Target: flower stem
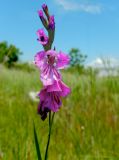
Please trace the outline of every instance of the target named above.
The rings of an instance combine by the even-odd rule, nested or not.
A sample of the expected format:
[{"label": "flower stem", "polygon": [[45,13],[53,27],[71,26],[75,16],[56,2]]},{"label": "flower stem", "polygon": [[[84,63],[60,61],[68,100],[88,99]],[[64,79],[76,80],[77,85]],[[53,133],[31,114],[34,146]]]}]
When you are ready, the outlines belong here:
[{"label": "flower stem", "polygon": [[55,113],[54,112],[51,119],[51,112],[49,112],[49,131],[47,144],[45,154],[45,160],[47,160],[48,156],[48,151],[50,142],[51,132],[53,121]]}]

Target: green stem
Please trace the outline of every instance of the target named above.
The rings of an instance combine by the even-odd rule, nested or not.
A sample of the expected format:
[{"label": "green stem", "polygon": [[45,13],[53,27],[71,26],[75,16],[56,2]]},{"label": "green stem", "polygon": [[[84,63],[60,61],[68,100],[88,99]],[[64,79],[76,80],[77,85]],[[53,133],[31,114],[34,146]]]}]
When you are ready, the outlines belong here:
[{"label": "green stem", "polygon": [[47,144],[45,154],[45,160],[47,160],[48,156],[48,151],[50,142],[51,132],[53,121],[55,113],[53,113],[52,118],[51,120],[51,112],[49,112],[49,131]]},{"label": "green stem", "polygon": [[51,110],[49,113],[49,126],[50,128],[51,120]]}]

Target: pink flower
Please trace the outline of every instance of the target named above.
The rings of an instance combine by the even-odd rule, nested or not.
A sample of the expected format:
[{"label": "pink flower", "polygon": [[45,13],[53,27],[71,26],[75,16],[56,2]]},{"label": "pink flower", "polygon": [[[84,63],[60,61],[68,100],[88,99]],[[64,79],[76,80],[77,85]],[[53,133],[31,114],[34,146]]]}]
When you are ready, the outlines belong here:
[{"label": "pink flower", "polygon": [[38,96],[40,100],[38,107],[38,112],[40,115],[42,120],[45,120],[47,116],[48,112],[57,112],[61,106],[61,98],[64,97],[65,97],[71,92],[69,87],[62,81],[62,78],[60,73],[60,69],[62,69],[66,67],[69,64],[70,60],[69,56],[66,54],[65,54],[62,52],[57,53],[56,51],[51,49],[54,40],[55,32],[55,20],[53,15],[50,15],[48,8],[49,7],[45,4],[42,5],[42,10],[40,10],[39,9],[38,14],[43,25],[47,31],[48,32],[48,36],[45,34],[43,29],[39,29],[37,32],[38,39],[37,40],[42,44],[45,51],[38,52],[35,56],[34,62],[35,60],[35,65],[39,68],[40,72],[40,78],[43,84],[43,89],[39,92]]},{"label": "pink flower", "polygon": [[46,116],[47,118],[47,113],[50,111],[57,112],[61,106],[61,97],[63,97],[67,96],[70,92],[70,88],[67,86],[61,81],[57,82],[56,80],[55,83],[53,85],[49,86],[43,88],[38,95],[40,99],[40,102],[38,106],[38,112],[41,116],[41,119],[44,120],[45,120]]},{"label": "pink flower", "polygon": [[47,118],[47,113],[52,110],[53,112],[57,112],[61,105],[61,103],[60,96],[58,92],[47,92],[47,88],[43,88],[45,89],[42,89],[38,95],[40,98],[40,102],[38,106],[38,112],[41,116],[41,119],[44,120],[45,120],[46,116]]},{"label": "pink flower", "polygon": [[35,57],[35,63],[37,67],[41,70],[41,81],[42,81],[44,86],[52,85],[53,84],[55,80],[61,80],[61,76],[59,72],[59,69],[63,69],[64,68],[68,65],[70,60],[68,55],[67,55],[63,53],[62,52],[58,53],[57,52],[53,50],[50,50],[46,52],[44,51],[38,52]]},{"label": "pink flower", "polygon": [[57,112],[61,106],[61,97],[63,97],[67,96],[70,92],[70,88],[67,86],[61,81],[55,81],[53,85],[45,87],[44,86],[44,90],[43,88],[38,95],[40,99],[40,102],[38,106],[38,112],[41,116],[41,119],[44,120],[45,120],[46,116],[47,118],[47,113],[50,111]]},{"label": "pink flower", "polygon": [[37,40],[43,45],[44,45],[44,46],[48,44],[48,41],[49,39],[45,34],[43,29],[39,29],[37,32],[38,38]]}]

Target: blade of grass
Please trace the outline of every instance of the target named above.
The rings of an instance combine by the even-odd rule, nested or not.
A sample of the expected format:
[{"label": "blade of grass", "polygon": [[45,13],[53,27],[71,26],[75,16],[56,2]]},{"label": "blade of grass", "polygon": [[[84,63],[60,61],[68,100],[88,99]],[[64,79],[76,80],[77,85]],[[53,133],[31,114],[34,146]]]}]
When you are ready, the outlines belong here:
[{"label": "blade of grass", "polygon": [[33,121],[34,132],[34,136],[36,149],[38,160],[42,160],[41,156],[40,147],[38,141],[38,139],[35,126],[34,122]]}]

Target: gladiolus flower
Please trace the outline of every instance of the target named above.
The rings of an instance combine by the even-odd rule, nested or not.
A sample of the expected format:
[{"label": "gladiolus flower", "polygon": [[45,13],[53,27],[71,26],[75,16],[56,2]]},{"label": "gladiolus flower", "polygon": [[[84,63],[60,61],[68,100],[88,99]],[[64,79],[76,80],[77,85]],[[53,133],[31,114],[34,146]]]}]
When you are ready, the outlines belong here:
[{"label": "gladiolus flower", "polygon": [[45,89],[42,89],[38,95],[40,99],[40,102],[38,106],[38,112],[41,116],[41,119],[44,120],[45,120],[46,116],[47,118],[47,113],[50,111],[57,112],[61,106],[61,97],[63,97],[67,96],[70,92],[70,88],[67,86],[61,81],[55,81],[54,84],[46,87],[43,88]]},{"label": "gladiolus flower", "polygon": [[69,56],[63,53],[62,52],[58,53],[57,52],[53,50],[50,50],[46,52],[44,51],[38,52],[35,57],[35,63],[37,67],[41,70],[41,80],[45,86],[50,85],[52,85],[54,82],[54,80],[61,80],[61,76],[59,72],[59,69],[62,69],[66,67],[69,63]]},{"label": "gladiolus flower", "polygon": [[[35,57],[34,61],[36,66],[37,66],[40,71],[40,78],[43,84],[43,88],[38,94],[38,96],[40,100],[38,107],[38,112],[40,115],[42,120],[44,120],[47,118],[47,114],[52,111],[53,112],[57,112],[61,106],[61,98],[66,96],[70,93],[70,89],[62,80],[60,69],[62,69],[66,67],[69,63],[70,59],[68,55],[61,52],[57,53],[56,51],[51,49],[54,40],[55,32],[55,23],[54,16],[51,16],[49,13],[48,6],[45,4],[42,5],[42,10],[39,10],[38,12],[39,18],[40,16],[41,21],[48,33],[48,36],[45,34],[43,29],[39,29],[37,32],[38,38],[37,40],[42,44],[45,51],[41,51],[36,54]],[[53,115],[51,114],[49,114],[49,124],[53,122],[54,114]],[[52,115],[52,120],[50,123],[51,116]],[[46,153],[46,158],[47,156],[47,151]]]},{"label": "gladiolus flower", "polygon": [[44,120],[45,120],[46,116],[47,118],[47,113],[50,111],[57,112],[61,105],[61,102],[60,97],[58,92],[47,92],[47,88],[45,88],[41,90],[38,96],[39,96],[40,100],[40,102],[38,106],[38,112],[41,116],[41,119]]}]

